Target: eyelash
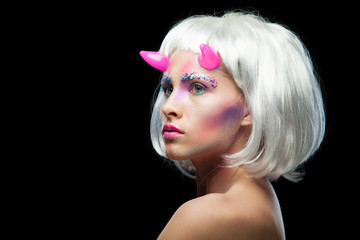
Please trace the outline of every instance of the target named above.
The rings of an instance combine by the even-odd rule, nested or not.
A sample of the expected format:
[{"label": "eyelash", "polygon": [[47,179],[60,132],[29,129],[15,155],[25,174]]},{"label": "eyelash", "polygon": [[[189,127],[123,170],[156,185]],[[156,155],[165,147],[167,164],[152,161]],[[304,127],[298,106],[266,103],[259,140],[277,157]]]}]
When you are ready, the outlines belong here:
[{"label": "eyelash", "polygon": [[[199,96],[204,94],[207,89],[206,87],[199,83],[194,82],[194,83],[191,84],[190,89],[190,93],[191,91],[194,95]],[[195,93],[195,89],[194,91],[195,87],[201,87],[201,91],[200,93],[196,92]]]},{"label": "eyelash", "polygon": [[[161,87],[167,99],[169,96],[170,96],[173,90],[173,89],[172,85],[161,85]],[[171,88],[171,92],[169,94],[168,92]]]},{"label": "eyelash", "polygon": [[[195,82],[194,82],[190,85],[189,90],[189,92],[196,96],[200,96],[204,94],[208,88],[203,85],[199,83]],[[161,87],[167,99],[170,96],[173,91],[173,86],[170,84],[163,84],[165,85],[161,85]],[[196,92],[195,87],[201,87],[200,92]],[[198,89],[197,91],[199,91]]]}]

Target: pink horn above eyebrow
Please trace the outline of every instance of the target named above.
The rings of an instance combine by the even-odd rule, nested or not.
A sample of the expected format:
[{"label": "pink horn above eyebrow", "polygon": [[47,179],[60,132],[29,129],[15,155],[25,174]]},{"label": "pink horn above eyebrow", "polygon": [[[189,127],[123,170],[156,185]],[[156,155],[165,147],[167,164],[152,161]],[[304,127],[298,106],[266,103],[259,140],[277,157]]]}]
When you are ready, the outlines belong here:
[{"label": "pink horn above eyebrow", "polygon": [[140,51],[140,54],[143,59],[150,65],[155,68],[161,71],[166,71],[168,65],[169,59],[169,58],[162,54],[158,52],[152,51]]},{"label": "pink horn above eyebrow", "polygon": [[217,68],[220,64],[220,60],[218,54],[209,46],[205,44],[201,44],[200,47],[201,52],[198,57],[198,61],[201,67],[205,68],[205,69],[209,70]]}]

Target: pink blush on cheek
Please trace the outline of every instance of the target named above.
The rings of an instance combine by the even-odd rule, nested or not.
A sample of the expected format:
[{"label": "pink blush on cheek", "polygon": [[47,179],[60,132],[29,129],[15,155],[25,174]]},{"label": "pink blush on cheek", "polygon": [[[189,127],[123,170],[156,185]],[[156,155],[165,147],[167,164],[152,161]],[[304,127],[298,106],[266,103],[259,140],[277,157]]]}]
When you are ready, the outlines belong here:
[{"label": "pink blush on cheek", "polygon": [[240,120],[243,114],[243,107],[242,107],[237,104],[232,104],[231,106],[230,104],[227,108],[223,109],[223,111],[215,117],[214,116],[213,124],[220,125],[228,124],[232,122]]},{"label": "pink blush on cheek", "polygon": [[238,122],[241,118],[243,114],[244,109],[241,105],[240,107],[238,102],[227,105],[219,111],[214,114],[210,116],[205,118],[202,125],[199,129],[198,135],[199,141],[207,139],[211,137],[215,134],[219,134],[219,129],[221,129],[221,132],[224,133],[228,131],[232,131],[234,126],[238,126]]}]

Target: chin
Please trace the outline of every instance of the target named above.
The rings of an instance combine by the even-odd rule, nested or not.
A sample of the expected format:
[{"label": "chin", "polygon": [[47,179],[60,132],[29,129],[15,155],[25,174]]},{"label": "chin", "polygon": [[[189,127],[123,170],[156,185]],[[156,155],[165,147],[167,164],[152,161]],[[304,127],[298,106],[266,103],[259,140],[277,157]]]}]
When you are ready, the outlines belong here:
[{"label": "chin", "polygon": [[186,154],[184,154],[174,151],[166,151],[166,154],[167,158],[168,158],[172,160],[180,161],[185,160],[189,160],[190,158],[190,156]]},{"label": "chin", "polygon": [[165,152],[168,159],[181,161],[182,160],[187,160],[189,159],[189,155],[187,154],[188,150],[187,152],[188,149],[186,145],[180,144],[177,142],[176,142],[169,141],[165,143],[166,147]]},{"label": "chin", "polygon": [[171,144],[166,144],[166,155],[169,159],[178,161],[187,160],[191,160],[199,158],[211,158],[216,155],[220,155],[225,153],[223,146],[222,147],[220,143],[212,144],[208,144],[198,145],[195,147],[191,147],[187,145],[183,145],[175,144],[169,143]]}]

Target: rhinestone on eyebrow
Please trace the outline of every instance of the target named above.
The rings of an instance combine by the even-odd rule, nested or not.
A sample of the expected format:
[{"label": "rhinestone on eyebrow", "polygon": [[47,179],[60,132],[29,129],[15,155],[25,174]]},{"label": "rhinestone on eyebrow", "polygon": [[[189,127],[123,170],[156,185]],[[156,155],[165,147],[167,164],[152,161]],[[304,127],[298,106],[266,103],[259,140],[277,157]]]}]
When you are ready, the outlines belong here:
[{"label": "rhinestone on eyebrow", "polygon": [[187,73],[182,74],[180,80],[183,81],[196,79],[203,80],[210,83],[213,88],[216,88],[217,86],[217,81],[213,78],[210,77],[210,76],[199,73],[195,73],[195,72],[189,74]]}]

